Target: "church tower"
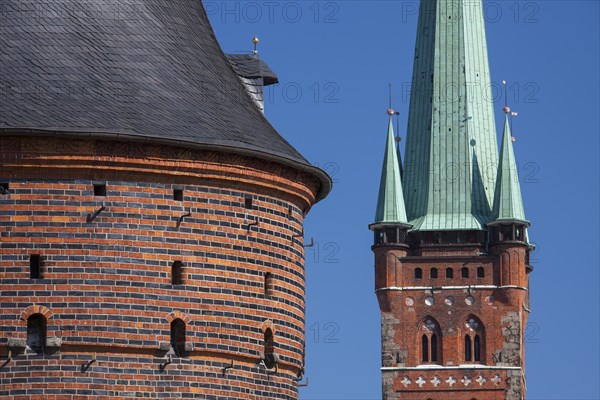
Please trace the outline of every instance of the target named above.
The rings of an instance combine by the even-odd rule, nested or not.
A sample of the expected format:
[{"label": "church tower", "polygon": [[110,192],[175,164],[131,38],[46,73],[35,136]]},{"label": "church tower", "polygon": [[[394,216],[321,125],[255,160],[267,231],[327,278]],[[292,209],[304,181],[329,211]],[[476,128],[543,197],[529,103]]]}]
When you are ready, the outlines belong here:
[{"label": "church tower", "polygon": [[369,228],[374,231],[375,283],[382,321],[382,387],[384,400],[408,399],[419,400],[525,400],[524,332],[529,312],[529,253],[532,248],[527,239],[528,222],[524,213],[509,122],[510,108],[506,105],[499,157],[481,1],[422,0],[420,6],[404,167],[395,148],[391,108],[375,221]]}]

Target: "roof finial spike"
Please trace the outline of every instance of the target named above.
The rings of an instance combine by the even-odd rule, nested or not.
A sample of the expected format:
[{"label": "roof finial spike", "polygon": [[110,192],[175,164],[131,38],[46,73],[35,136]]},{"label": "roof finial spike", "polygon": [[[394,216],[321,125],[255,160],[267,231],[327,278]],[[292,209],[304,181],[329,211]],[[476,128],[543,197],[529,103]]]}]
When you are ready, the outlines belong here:
[{"label": "roof finial spike", "polygon": [[391,81],[388,85],[389,104],[389,106],[387,112],[387,113],[390,117],[394,115],[395,113],[395,112],[392,107],[392,86]]},{"label": "roof finial spike", "polygon": [[259,39],[256,34],[255,34],[252,40],[253,46],[253,54],[256,55],[258,53],[257,48],[258,42],[259,44]]},{"label": "roof finial spike", "polygon": [[505,80],[502,81],[504,88],[504,94],[505,102],[503,110],[505,114],[508,114],[510,111],[510,107],[508,106],[507,89],[506,84],[507,86],[507,81]]},{"label": "roof finial spike", "polygon": [[512,136],[511,135],[511,139],[514,143],[516,140],[516,139],[514,135],[513,124],[513,118],[519,114],[516,112],[510,112],[510,128]]}]

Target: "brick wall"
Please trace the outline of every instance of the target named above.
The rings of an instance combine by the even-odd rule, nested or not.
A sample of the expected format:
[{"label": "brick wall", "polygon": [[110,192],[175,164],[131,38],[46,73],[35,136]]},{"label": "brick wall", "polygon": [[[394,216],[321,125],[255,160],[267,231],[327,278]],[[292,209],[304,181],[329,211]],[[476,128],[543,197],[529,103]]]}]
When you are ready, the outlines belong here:
[{"label": "brick wall", "polygon": [[[274,163],[237,155],[144,144],[48,138],[2,138],[0,181],[9,184],[8,194],[0,196],[0,353],[5,358],[11,348],[13,359],[0,368],[0,397],[5,398],[124,398],[186,398],[297,399],[297,376],[303,368],[304,338],[304,276],[303,217],[315,200],[317,181],[308,174]],[[47,337],[56,342],[43,354],[8,346],[27,337],[27,317],[37,312],[47,313]],[[169,351],[170,323],[175,317],[186,321],[187,352],[181,358]],[[264,356],[263,337],[267,327],[274,331],[278,372],[270,376],[259,360]],[[30,278],[30,257],[38,253],[41,261],[41,279]],[[181,262],[182,284],[172,284],[171,269],[174,262]],[[94,195],[94,185],[105,185],[105,196]],[[183,190],[183,201],[174,200],[174,189]],[[265,292],[265,273],[270,273],[272,284]],[[233,361],[234,367],[222,372]]]},{"label": "brick wall", "polygon": [[[377,245],[373,247],[375,257],[376,289],[382,317],[382,376],[384,400],[408,399],[413,400],[521,400],[524,394],[523,387],[524,362],[523,337],[528,311],[525,307],[528,286],[525,260],[526,244],[517,242],[492,245],[487,252],[484,244]],[[480,360],[465,361],[465,338],[468,334],[473,341],[476,334],[481,340]],[[422,335],[430,337],[436,333],[438,360],[423,360]],[[446,275],[446,269],[452,270],[451,275]],[[435,268],[437,276],[431,273]]]}]

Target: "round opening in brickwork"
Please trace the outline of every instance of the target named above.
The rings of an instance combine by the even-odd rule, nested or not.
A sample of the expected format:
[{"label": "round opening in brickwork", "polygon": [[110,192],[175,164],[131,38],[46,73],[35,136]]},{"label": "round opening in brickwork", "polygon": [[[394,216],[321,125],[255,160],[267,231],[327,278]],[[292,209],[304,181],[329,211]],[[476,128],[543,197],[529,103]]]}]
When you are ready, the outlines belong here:
[{"label": "round opening in brickwork", "polygon": [[433,297],[427,297],[424,302],[427,306],[431,306],[435,304],[435,301]]},{"label": "round opening in brickwork", "polygon": [[470,305],[474,304],[475,300],[472,296],[467,296],[465,299],[465,303],[470,306]]},{"label": "round opening in brickwork", "polygon": [[495,299],[494,298],[493,296],[487,296],[485,299],[486,303],[490,305],[492,305],[493,304]]},{"label": "round opening in brickwork", "polygon": [[408,306],[413,306],[414,304],[414,299],[410,297],[407,297],[405,300],[405,304]]},{"label": "round opening in brickwork", "polygon": [[449,296],[445,298],[445,304],[449,306],[451,306],[455,304],[455,298],[453,296]]}]

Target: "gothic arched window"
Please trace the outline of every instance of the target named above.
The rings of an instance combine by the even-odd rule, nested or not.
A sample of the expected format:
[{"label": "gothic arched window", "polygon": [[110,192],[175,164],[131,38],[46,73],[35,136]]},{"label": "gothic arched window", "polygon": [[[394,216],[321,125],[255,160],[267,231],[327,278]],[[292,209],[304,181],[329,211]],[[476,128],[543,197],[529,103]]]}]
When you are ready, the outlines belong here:
[{"label": "gothic arched window", "polygon": [[427,317],[423,322],[421,329],[421,361],[424,363],[440,363],[442,359],[442,335],[440,327],[436,320],[431,317]]},{"label": "gothic arched window", "polygon": [[32,314],[27,320],[27,345],[29,348],[37,353],[43,353],[45,345],[46,339],[47,327],[46,318],[41,314]]},{"label": "gothic arched window", "polygon": [[475,316],[469,316],[465,324],[466,331],[464,347],[465,357],[465,361],[468,361],[480,363],[485,363],[485,341],[485,331],[483,323]]}]

